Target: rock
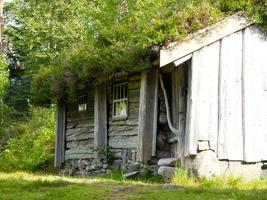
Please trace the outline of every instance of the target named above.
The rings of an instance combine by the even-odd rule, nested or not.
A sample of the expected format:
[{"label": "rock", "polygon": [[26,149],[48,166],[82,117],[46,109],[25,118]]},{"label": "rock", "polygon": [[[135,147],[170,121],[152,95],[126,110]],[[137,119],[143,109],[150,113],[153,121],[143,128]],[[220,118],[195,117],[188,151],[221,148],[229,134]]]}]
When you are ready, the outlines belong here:
[{"label": "rock", "polygon": [[113,170],[119,170],[121,168],[122,160],[114,160],[112,167]]},{"label": "rock", "polygon": [[109,165],[107,164],[103,164],[103,169],[107,169]]},{"label": "rock", "polygon": [[262,167],[261,168],[261,174],[260,178],[263,179],[267,179],[267,163],[264,163]]},{"label": "rock", "polygon": [[150,165],[149,167],[150,169],[153,173],[157,173],[159,166],[157,165]]},{"label": "rock", "polygon": [[131,172],[138,171],[140,169],[140,165],[139,162],[129,162],[131,163],[127,163],[126,167],[127,165],[127,172]]},{"label": "rock", "polygon": [[163,176],[165,180],[165,181],[169,181],[175,174],[175,168],[173,167],[161,166],[158,170],[158,174]]},{"label": "rock", "polygon": [[101,163],[100,163],[96,165],[96,168],[99,169],[103,168],[103,164]]},{"label": "rock", "polygon": [[86,166],[86,171],[90,171],[90,169],[91,171],[90,166]]},{"label": "rock", "polygon": [[210,148],[209,141],[199,141],[198,144],[198,151],[203,151],[211,149]]},{"label": "rock", "polygon": [[166,183],[162,185],[162,188],[165,189],[174,189],[182,191],[184,191],[184,187],[180,185],[173,184],[167,183]]},{"label": "rock", "polygon": [[267,169],[263,169],[261,170],[261,174],[260,178],[263,179],[267,179]]},{"label": "rock", "polygon": [[177,158],[163,158],[159,160],[158,161],[158,166],[164,166],[175,167],[178,160]]},{"label": "rock", "polygon": [[130,172],[123,175],[124,178],[132,178],[138,175],[139,171],[133,171],[135,172]]},{"label": "rock", "polygon": [[167,158],[171,157],[171,153],[168,149],[168,151],[164,150],[157,150],[157,157],[160,158]]},{"label": "rock", "polygon": [[164,149],[167,139],[166,134],[165,136],[164,132],[160,131],[158,135],[157,136],[157,148],[161,150]]},{"label": "rock", "polygon": [[167,122],[167,117],[166,113],[160,112],[159,120],[160,124],[166,124]]},{"label": "rock", "polygon": [[219,162],[215,152],[209,150],[207,151],[203,151],[197,154],[194,160],[192,165],[193,171],[197,177],[209,179],[216,176],[219,176],[220,174]]},{"label": "rock", "polygon": [[97,168],[96,164],[92,164],[94,165],[90,165],[89,169],[92,170],[96,170]]},{"label": "rock", "polygon": [[72,167],[68,169],[68,175],[70,176],[74,176],[75,174],[75,169],[76,168]]}]

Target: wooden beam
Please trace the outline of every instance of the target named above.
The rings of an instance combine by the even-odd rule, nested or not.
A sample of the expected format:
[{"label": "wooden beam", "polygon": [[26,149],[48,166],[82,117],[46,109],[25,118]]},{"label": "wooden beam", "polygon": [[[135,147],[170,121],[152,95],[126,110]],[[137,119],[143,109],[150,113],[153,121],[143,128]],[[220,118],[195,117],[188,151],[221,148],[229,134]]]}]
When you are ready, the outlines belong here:
[{"label": "wooden beam", "polygon": [[66,122],[65,117],[66,111],[65,102],[63,101],[58,101],[57,106],[57,122],[56,133],[56,137],[55,156],[55,164],[54,162],[55,167],[62,167],[62,163],[64,162],[65,146],[65,134]]},{"label": "wooden beam", "polygon": [[152,69],[152,70],[141,73],[141,82],[140,99],[139,114],[138,143],[138,160],[143,161],[150,160],[152,156],[156,155],[156,141],[157,129],[158,95],[158,77],[159,69]]},{"label": "wooden beam", "polygon": [[199,31],[196,33],[191,35],[184,40],[179,42],[172,42],[169,46],[165,48],[160,51],[160,67],[162,67],[194,52],[200,49],[205,46],[209,45],[233,33],[245,28],[253,23],[250,20],[239,13],[235,15],[228,17],[212,26]]},{"label": "wooden beam", "polygon": [[100,85],[102,86],[97,86],[95,89],[95,95],[94,100],[95,98],[94,109],[94,143],[95,149],[100,147],[105,144],[107,144],[107,100],[106,85]]}]

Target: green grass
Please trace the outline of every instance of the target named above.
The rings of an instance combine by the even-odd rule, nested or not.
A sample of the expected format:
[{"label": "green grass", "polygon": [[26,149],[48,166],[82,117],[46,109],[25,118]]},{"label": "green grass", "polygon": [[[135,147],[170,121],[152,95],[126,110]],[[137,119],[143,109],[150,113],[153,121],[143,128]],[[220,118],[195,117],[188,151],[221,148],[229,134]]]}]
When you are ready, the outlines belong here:
[{"label": "green grass", "polygon": [[75,199],[84,200],[111,199],[109,200],[118,199],[127,200],[131,199],[148,200],[181,200],[186,199],[213,200],[217,199],[228,200],[233,200],[237,199],[248,200],[248,199],[259,200],[267,199],[267,181],[256,181],[248,183],[233,179],[229,181],[229,183],[222,186],[221,180],[206,181],[202,181],[197,184],[185,184],[185,191],[175,190],[170,190],[162,189],[160,184],[145,183],[141,181],[127,180],[116,178],[120,180],[114,180],[115,175],[107,177],[86,179],[80,178],[61,177],[52,175],[37,175],[28,173],[19,172],[15,173],[0,173],[0,200],[48,200]]}]

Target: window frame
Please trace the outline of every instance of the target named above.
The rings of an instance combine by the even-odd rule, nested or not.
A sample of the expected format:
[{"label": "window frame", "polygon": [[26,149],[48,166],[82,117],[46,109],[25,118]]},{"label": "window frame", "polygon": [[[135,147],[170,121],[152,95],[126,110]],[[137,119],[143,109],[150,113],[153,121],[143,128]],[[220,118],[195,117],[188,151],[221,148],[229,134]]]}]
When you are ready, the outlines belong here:
[{"label": "window frame", "polygon": [[[79,95],[78,98],[78,112],[86,112],[88,108],[87,95],[85,94],[83,95]],[[80,103],[80,99],[83,98],[83,103],[82,104]],[[80,108],[80,104],[81,105],[82,105],[83,106],[81,110]]]},{"label": "window frame", "polygon": [[[129,113],[128,104],[128,95],[129,97],[128,90],[128,82],[125,82],[121,83],[112,85],[112,119],[113,121],[124,120],[128,119],[128,111]],[[115,113],[115,105],[116,103],[120,103],[121,102],[125,102],[126,104],[126,115],[116,116]],[[122,86],[124,85],[126,86],[124,91],[124,95],[126,92],[126,97],[122,98],[118,98],[119,94],[116,94],[114,93],[116,92],[118,93],[118,89],[114,89],[117,88],[120,86]]]}]

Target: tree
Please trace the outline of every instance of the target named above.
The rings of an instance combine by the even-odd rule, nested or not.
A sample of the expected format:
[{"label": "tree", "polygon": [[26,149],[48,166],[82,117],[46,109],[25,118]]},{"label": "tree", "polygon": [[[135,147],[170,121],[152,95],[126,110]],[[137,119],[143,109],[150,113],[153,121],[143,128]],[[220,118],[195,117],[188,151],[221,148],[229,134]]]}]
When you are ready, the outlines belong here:
[{"label": "tree", "polygon": [[152,66],[153,54],[150,50],[155,46],[160,46],[170,41],[181,39],[190,33],[217,21],[222,17],[233,12],[242,10],[262,24],[266,19],[266,0],[241,0],[235,1],[217,0],[184,0],[180,1],[174,0],[100,0],[96,1],[82,0],[61,0],[55,1],[49,0],[45,1],[29,0],[15,0],[10,9],[13,22],[5,33],[11,38],[13,48],[20,58],[32,78],[32,88],[37,100],[42,104],[50,101],[52,97],[62,97],[63,93],[70,94],[85,87],[89,84],[105,81],[117,74],[125,74]]}]

